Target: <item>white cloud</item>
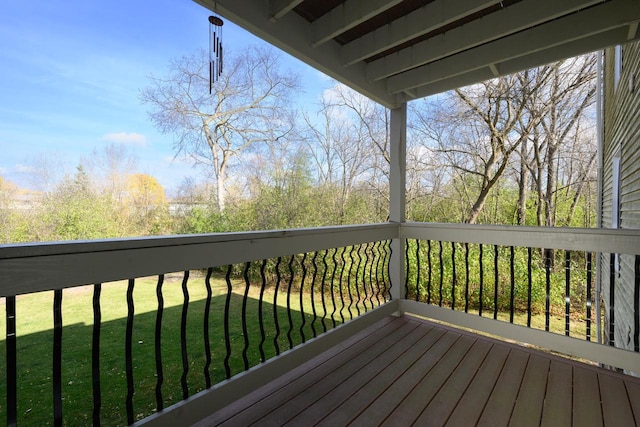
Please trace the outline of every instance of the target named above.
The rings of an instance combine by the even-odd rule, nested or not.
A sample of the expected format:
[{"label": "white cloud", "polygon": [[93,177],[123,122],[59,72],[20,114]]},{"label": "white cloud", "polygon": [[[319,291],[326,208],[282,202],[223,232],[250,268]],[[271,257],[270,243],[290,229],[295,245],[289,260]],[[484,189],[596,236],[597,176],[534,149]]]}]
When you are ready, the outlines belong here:
[{"label": "white cloud", "polygon": [[15,164],[14,169],[15,173],[19,173],[30,174],[35,172],[36,170],[33,166],[22,164]]},{"label": "white cloud", "polygon": [[122,132],[116,133],[110,133],[103,136],[100,140],[111,142],[128,145],[146,146],[147,142],[147,138],[143,135],[138,133],[130,132],[132,133]]}]

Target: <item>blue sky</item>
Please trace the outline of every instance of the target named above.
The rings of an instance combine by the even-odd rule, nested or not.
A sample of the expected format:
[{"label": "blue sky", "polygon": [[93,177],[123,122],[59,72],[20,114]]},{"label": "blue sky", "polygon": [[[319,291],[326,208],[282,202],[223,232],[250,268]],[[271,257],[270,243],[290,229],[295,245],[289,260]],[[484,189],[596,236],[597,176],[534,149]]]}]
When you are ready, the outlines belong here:
[{"label": "blue sky", "polygon": [[[170,60],[208,46],[208,11],[190,0],[110,0],[106,2],[91,0],[31,0],[3,2],[0,8],[0,130],[0,175],[24,187],[34,187],[28,173],[37,157],[55,159],[59,171],[72,173],[76,165],[93,150],[111,142],[125,143],[138,158],[138,171],[153,175],[170,191],[182,182],[183,177],[198,174],[189,165],[173,159],[172,136],[158,133],[147,118],[146,107],[139,102],[139,90],[147,86],[149,74],[163,75]],[[300,73],[305,86],[305,94],[299,98],[302,103],[313,104],[331,83],[319,73],[283,53],[283,67]],[[224,28],[224,41],[227,51],[262,42],[226,20]]]}]

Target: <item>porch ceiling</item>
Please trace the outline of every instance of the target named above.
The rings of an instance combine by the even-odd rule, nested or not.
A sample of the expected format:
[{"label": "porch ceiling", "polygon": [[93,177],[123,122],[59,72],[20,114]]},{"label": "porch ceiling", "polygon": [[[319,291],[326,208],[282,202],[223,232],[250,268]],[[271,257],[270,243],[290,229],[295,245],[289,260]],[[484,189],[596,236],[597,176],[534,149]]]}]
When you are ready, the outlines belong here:
[{"label": "porch ceiling", "polygon": [[640,0],[334,0],[194,0],[199,3],[330,76],[388,107],[395,107],[406,101],[423,97],[458,87],[639,38]]}]

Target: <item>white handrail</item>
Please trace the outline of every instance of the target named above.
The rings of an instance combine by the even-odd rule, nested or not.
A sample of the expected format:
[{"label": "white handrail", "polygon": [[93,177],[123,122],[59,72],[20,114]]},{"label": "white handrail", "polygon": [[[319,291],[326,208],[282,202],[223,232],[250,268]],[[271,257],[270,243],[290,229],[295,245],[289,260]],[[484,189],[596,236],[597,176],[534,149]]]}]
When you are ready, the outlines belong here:
[{"label": "white handrail", "polygon": [[88,284],[105,282],[187,270],[201,269],[256,260],[391,239],[398,237],[398,225],[389,223],[276,231],[237,233],[223,233],[204,235],[159,237],[75,242],[6,245],[0,246],[0,296],[15,295]]},{"label": "white handrail", "polygon": [[509,246],[529,247],[610,253],[631,254],[640,254],[640,230],[622,229],[555,228],[549,227],[509,226],[444,223],[403,223],[400,227],[400,237],[429,240],[490,244]]}]

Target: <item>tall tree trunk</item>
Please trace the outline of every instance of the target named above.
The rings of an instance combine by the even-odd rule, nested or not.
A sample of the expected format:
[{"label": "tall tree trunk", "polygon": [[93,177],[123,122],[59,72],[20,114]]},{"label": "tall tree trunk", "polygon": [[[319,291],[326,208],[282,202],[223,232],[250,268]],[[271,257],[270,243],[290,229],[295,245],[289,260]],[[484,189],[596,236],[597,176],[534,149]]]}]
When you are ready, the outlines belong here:
[{"label": "tall tree trunk", "polygon": [[526,225],[526,205],[528,193],[529,179],[529,173],[527,169],[526,159],[527,153],[527,142],[525,138],[522,143],[520,151],[520,167],[518,184],[519,186],[517,208],[517,225]]}]

